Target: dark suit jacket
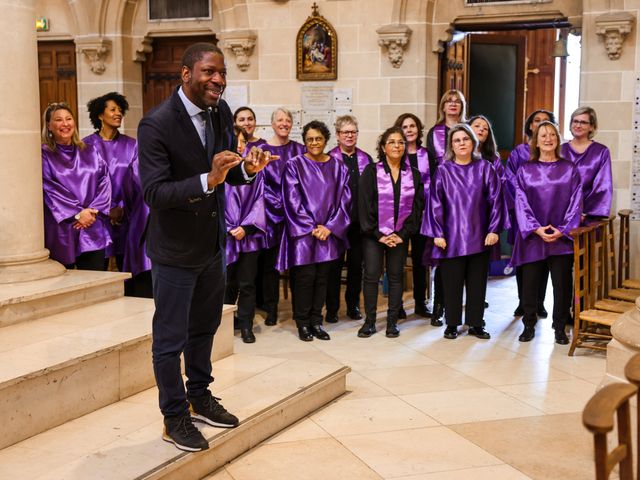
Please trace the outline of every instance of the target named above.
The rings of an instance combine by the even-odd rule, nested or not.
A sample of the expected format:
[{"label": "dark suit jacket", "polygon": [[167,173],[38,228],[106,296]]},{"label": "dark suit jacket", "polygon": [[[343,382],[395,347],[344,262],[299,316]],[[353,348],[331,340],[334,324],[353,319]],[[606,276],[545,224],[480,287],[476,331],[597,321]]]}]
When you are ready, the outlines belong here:
[{"label": "dark suit jacket", "polygon": [[[138,128],[139,162],[140,177],[145,201],[151,209],[146,232],[147,254],[152,261],[162,264],[188,268],[202,267],[211,260],[220,249],[224,253],[226,233],[224,210],[224,183],[216,186],[215,193],[208,195],[203,193],[200,175],[210,171],[210,163],[199,136],[176,90],[170,97],[147,114],[141,121]],[[219,122],[214,121],[216,146],[215,153],[225,150],[236,151],[236,138],[233,131],[232,115],[226,101],[220,100],[218,107]],[[225,180],[231,184],[247,183],[238,165],[229,171]]]}]

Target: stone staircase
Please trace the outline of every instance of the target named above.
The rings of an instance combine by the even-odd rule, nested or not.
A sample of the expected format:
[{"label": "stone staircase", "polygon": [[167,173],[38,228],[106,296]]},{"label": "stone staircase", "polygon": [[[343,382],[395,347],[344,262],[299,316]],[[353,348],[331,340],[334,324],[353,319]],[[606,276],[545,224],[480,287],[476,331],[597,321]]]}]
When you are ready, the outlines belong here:
[{"label": "stone staircase", "polygon": [[223,398],[224,405],[241,419],[240,427],[229,430],[201,428],[210,443],[210,450],[189,455],[161,440],[162,418],[157,406],[157,394],[151,366],[151,322],[154,308],[152,300],[123,297],[123,281],[129,275],[116,273],[70,271],[57,278],[3,286],[0,297],[0,478],[66,479],[201,478],[257,444],[344,393],[348,368],[281,358],[233,353],[233,306],[225,306],[222,323],[214,341],[214,394]]}]

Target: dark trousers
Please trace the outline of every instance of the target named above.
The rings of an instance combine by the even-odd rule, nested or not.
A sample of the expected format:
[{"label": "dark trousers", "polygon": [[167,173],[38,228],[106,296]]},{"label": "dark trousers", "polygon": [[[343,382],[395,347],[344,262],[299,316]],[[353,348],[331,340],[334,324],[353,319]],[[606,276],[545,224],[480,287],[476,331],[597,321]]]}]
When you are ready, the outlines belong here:
[{"label": "dark trousers", "polygon": [[440,305],[444,306],[444,289],[442,281],[442,274],[440,268],[436,266],[434,276],[434,290],[433,301],[434,305]]},{"label": "dark trousers", "polygon": [[255,283],[262,285],[262,299],[265,310],[269,317],[277,318],[279,295],[279,286],[280,274],[275,268],[279,247],[278,246],[261,251],[262,260],[262,275],[260,281]]},{"label": "dark trousers", "polygon": [[417,234],[411,237],[412,279],[413,277],[413,296],[416,305],[423,304],[426,300],[427,278],[427,267],[423,265],[423,256],[427,240],[426,236],[419,234]]},{"label": "dark trousers", "polygon": [[256,290],[255,281],[258,264],[258,260],[260,252],[241,252],[237,261],[227,267],[227,281],[225,293],[225,304],[235,304],[237,300],[237,309],[236,316],[239,328],[244,329],[252,329],[255,312],[256,296]]},{"label": "dark trousers", "polygon": [[523,275],[523,287],[522,306],[524,311],[523,322],[525,326],[535,326],[537,319],[537,309],[539,298],[540,278],[551,273],[554,300],[553,311],[553,329],[561,329],[571,322],[571,316],[570,312],[573,294],[572,270],[573,266],[573,255],[561,255],[551,256],[543,260],[522,265]]},{"label": "dark trousers", "polygon": [[399,309],[401,308],[404,276],[404,269],[407,253],[407,245],[403,243],[395,247],[391,248],[372,238],[363,237],[364,274],[363,289],[363,295],[367,322],[376,322],[379,281],[383,271],[383,263],[386,257],[386,270],[389,288],[387,317],[387,321],[397,321]]},{"label": "dark trousers", "polygon": [[[541,270],[539,279],[537,304],[538,308],[544,306],[544,304],[546,293],[549,275],[549,269],[546,264],[541,267],[544,270]],[[523,306],[522,299],[523,301],[523,266],[521,265],[516,267],[516,278],[518,293],[518,297],[520,301],[520,305]]]},{"label": "dark trousers", "polygon": [[153,298],[152,280],[151,271],[145,271],[138,274],[125,282],[124,291],[125,296],[139,297],[144,298]]},{"label": "dark trousers", "polygon": [[293,285],[295,300],[293,307],[294,309],[294,318],[298,327],[316,325],[322,325],[322,309],[325,303],[328,277],[331,262],[323,262],[319,263],[291,267],[295,280]]},{"label": "dark trousers", "polygon": [[153,319],[152,340],[152,352],[154,372],[159,392],[160,409],[164,416],[175,416],[187,413],[188,407],[180,366],[180,355],[184,352],[187,396],[194,397],[205,395],[212,380],[211,354],[214,336],[220,324],[224,291],[224,272],[222,262],[222,256],[219,251],[205,267],[190,269],[152,263],[153,292],[156,310]]},{"label": "dark trousers", "polygon": [[444,259],[440,261],[440,266],[444,291],[445,318],[447,325],[452,326],[462,325],[463,290],[466,290],[465,323],[469,326],[479,327],[484,325],[483,317],[489,262],[489,250],[476,254]]},{"label": "dark trousers", "polygon": [[105,250],[103,249],[94,251],[84,252],[77,257],[74,263],[64,266],[68,269],[73,269],[74,267],[81,270],[104,271],[104,260]]},{"label": "dark trousers", "polygon": [[[360,296],[362,288],[363,270],[363,264],[362,241],[359,223],[352,223],[348,230],[347,235],[350,246],[346,253],[347,276],[346,283],[345,300],[348,311],[349,310],[360,306]],[[327,315],[336,315],[340,307],[340,296],[341,274],[344,263],[344,257],[341,258],[331,263],[328,282],[326,304]]]}]

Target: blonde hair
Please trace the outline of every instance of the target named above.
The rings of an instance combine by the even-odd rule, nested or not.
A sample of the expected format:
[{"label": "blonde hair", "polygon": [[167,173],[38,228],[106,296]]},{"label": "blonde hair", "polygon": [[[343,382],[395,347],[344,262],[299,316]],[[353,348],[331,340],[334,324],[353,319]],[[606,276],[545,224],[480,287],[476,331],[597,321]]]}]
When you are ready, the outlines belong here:
[{"label": "blonde hair", "polygon": [[293,123],[293,119],[292,114],[289,110],[284,107],[278,107],[272,112],[271,119],[271,123],[273,124],[275,120],[277,113],[280,112],[284,113]]},{"label": "blonde hair", "polygon": [[458,120],[459,123],[463,123],[466,122],[466,101],[463,93],[458,90],[454,89],[450,89],[443,94],[441,98],[439,103],[438,118],[436,124],[441,124],[445,122],[444,107],[450,97],[455,96],[461,103],[461,111]]},{"label": "blonde hair", "polygon": [[541,128],[545,127],[550,128],[554,131],[557,137],[557,144],[555,150],[555,155],[558,159],[562,158],[561,153],[561,138],[560,133],[558,127],[555,123],[548,121],[543,121],[537,126],[529,143],[530,147],[530,161],[538,161],[540,157],[540,150],[538,144],[538,134]]},{"label": "blonde hair", "polygon": [[590,141],[595,135],[597,131],[598,125],[596,112],[593,108],[588,106],[583,106],[585,107],[580,107],[575,110],[571,115],[570,122],[573,122],[574,118],[579,115],[585,114],[589,115],[590,122],[593,129],[588,135]]},{"label": "blonde hair", "polygon": [[76,118],[70,106],[65,102],[58,102],[56,103],[50,103],[45,110],[43,116],[43,126],[41,134],[42,143],[47,145],[52,152],[56,152],[56,143],[52,133],[49,129],[48,125],[54,112],[61,110],[67,110],[74,120],[74,132],[72,136],[72,144],[81,149],[86,147],[85,143],[80,139],[78,131]]},{"label": "blonde hair", "polygon": [[343,116],[338,116],[335,121],[335,126],[336,132],[339,132],[344,126],[348,124],[353,124],[358,130],[358,123],[357,118],[351,115],[341,115]]}]

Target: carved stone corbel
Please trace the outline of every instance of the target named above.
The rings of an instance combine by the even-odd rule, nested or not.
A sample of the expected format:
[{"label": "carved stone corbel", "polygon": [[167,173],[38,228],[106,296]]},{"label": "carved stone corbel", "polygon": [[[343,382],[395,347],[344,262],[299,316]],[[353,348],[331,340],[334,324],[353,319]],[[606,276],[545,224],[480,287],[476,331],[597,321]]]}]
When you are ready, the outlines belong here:
[{"label": "carved stone corbel", "polygon": [[378,34],[378,44],[382,47],[386,47],[389,60],[394,68],[399,68],[403,62],[404,53],[405,49],[408,44],[412,31],[409,26],[402,24],[392,24],[383,26],[376,30]]},{"label": "carved stone corbel", "polygon": [[246,71],[250,66],[250,57],[252,54],[256,43],[257,35],[255,31],[251,30],[236,30],[234,31],[224,32],[219,35],[222,42],[223,47],[231,51],[235,55],[237,67],[242,71]]},{"label": "carved stone corbel", "polygon": [[108,54],[111,50],[111,41],[103,37],[95,37],[91,38],[85,38],[80,40],[76,40],[77,50],[79,53],[83,54],[86,60],[88,61],[90,69],[94,74],[101,75],[106,70],[105,61]]},{"label": "carved stone corbel", "polygon": [[631,32],[635,18],[630,12],[612,12],[598,16],[595,20],[597,34],[603,37],[605,47],[608,57],[612,60],[616,60],[620,58],[622,51],[622,47],[627,35]]},{"label": "carved stone corbel", "polygon": [[145,62],[148,54],[152,52],[153,49],[152,44],[154,39],[147,37],[142,37],[133,40],[133,61],[138,62]]}]

